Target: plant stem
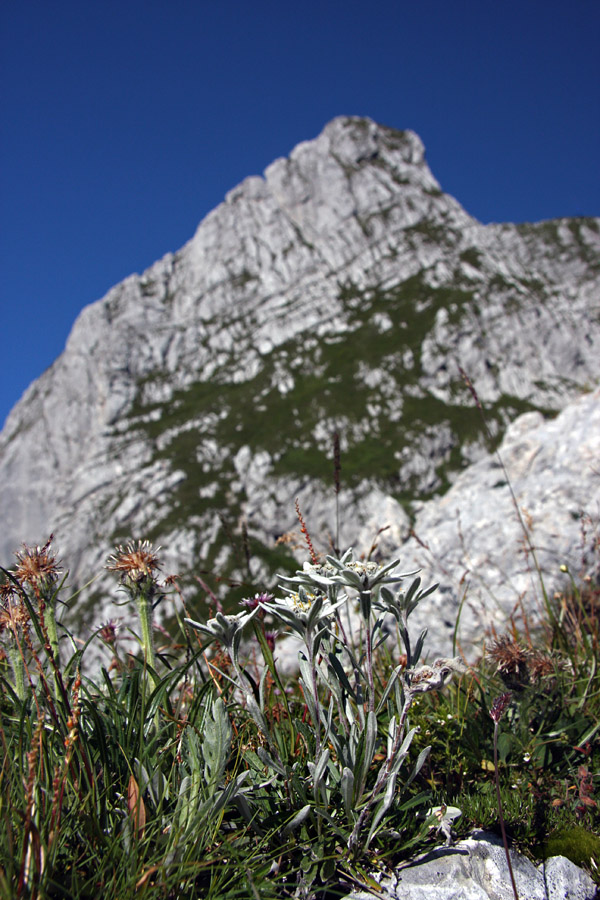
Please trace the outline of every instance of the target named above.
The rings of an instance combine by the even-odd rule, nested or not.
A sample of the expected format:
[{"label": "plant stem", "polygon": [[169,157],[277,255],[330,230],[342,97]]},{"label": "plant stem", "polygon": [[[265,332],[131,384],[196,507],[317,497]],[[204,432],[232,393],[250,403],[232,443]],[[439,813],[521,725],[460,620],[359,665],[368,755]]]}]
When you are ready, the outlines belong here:
[{"label": "plant stem", "polygon": [[506,832],[500,790],[499,780],[498,757],[498,752],[497,747],[499,722],[494,721],[494,757],[495,779],[499,819],[504,847],[515,900],[519,900],[518,894],[511,862]]},{"label": "plant stem", "polygon": [[350,836],[348,843],[349,850],[353,848],[357,842],[359,834],[362,829],[371,810],[377,800],[384,783],[387,779],[391,770],[395,759],[404,737],[404,730],[409,710],[412,704],[412,695],[408,691],[405,696],[404,705],[397,726],[396,734],[393,745],[385,766],[381,768],[374,786],[372,790],[370,799],[363,808]]},{"label": "plant stem", "polygon": [[371,623],[371,600],[370,591],[361,591],[360,596],[360,607],[362,616],[364,621],[365,631],[366,665],[366,671],[369,690],[369,698],[368,703],[370,711],[374,712],[375,706],[375,695],[373,671],[372,636]]},{"label": "plant stem", "polygon": [[56,618],[56,601],[51,599],[46,607],[47,614],[45,622],[47,629],[50,646],[57,665],[59,664],[59,651]]},{"label": "plant stem", "polygon": [[25,693],[25,687],[23,663],[22,655],[19,648],[11,644],[8,648],[8,652],[15,681],[15,691],[19,700],[24,701],[26,696]]},{"label": "plant stem", "polygon": [[[142,633],[142,646],[144,653],[145,662],[155,673],[156,669],[156,661],[153,634],[153,623],[152,592],[148,586],[144,586],[136,598]],[[153,681],[157,677],[153,674]]]},{"label": "plant stem", "polygon": [[311,675],[313,700],[315,708],[316,721],[315,722],[315,732],[316,760],[320,755],[321,738],[320,733],[321,727],[320,708],[316,670],[315,653],[312,633],[306,636],[306,641]]}]

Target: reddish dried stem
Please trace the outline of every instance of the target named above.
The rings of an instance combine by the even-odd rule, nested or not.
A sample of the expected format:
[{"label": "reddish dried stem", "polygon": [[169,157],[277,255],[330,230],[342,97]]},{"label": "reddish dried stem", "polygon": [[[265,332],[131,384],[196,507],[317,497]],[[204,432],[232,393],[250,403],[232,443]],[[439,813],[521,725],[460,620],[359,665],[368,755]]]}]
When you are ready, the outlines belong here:
[{"label": "reddish dried stem", "polygon": [[296,497],[295,504],[296,513],[301,526],[301,531],[304,536],[310,553],[311,561],[314,565],[318,564],[318,558],[313,546],[312,541],[300,509],[298,500]]}]

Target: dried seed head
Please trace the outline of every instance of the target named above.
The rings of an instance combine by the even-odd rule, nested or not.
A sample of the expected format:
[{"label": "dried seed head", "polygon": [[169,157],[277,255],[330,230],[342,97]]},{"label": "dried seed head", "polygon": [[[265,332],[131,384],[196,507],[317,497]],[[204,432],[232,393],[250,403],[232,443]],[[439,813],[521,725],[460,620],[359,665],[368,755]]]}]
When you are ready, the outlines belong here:
[{"label": "dried seed head", "polygon": [[160,568],[160,562],[157,554],[160,547],[154,549],[148,540],[138,540],[137,548],[133,542],[129,542],[125,548],[118,546],[115,553],[109,558],[109,562],[106,567],[110,571],[120,572],[122,584],[128,582],[138,583],[148,578],[153,578],[154,572]]},{"label": "dried seed head", "polygon": [[17,566],[14,572],[15,579],[21,584],[28,584],[37,589],[45,585],[53,585],[58,579],[61,571],[58,566],[56,557],[48,552],[53,538],[52,534],[44,546],[29,547],[23,543],[23,550],[16,552]]},{"label": "dried seed head", "polygon": [[556,665],[552,657],[545,653],[529,648],[522,648],[510,635],[501,635],[491,646],[487,654],[488,659],[496,663],[498,672],[507,686],[514,690],[518,690],[529,684],[554,673]]},{"label": "dried seed head", "polygon": [[7,630],[14,634],[18,631],[23,631],[27,626],[29,622],[29,614],[21,598],[16,591],[13,584],[3,582],[0,586],[0,635],[3,631]]},{"label": "dried seed head", "polygon": [[532,680],[536,682],[546,677],[555,673],[557,664],[551,656],[537,651],[532,651],[528,664]]},{"label": "dried seed head", "polygon": [[527,650],[523,648],[509,635],[501,635],[490,647],[487,654],[488,659],[496,663],[497,667],[497,672],[502,675],[506,675],[515,677],[521,680],[527,680]]}]

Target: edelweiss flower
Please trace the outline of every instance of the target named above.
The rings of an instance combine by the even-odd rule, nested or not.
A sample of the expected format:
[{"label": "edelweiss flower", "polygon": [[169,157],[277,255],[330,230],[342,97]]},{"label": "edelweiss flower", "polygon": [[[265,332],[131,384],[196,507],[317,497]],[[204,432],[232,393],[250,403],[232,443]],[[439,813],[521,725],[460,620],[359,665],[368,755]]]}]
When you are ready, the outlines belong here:
[{"label": "edelweiss flower", "polygon": [[217,612],[215,617],[210,619],[205,623],[200,622],[187,618],[183,620],[196,630],[200,631],[209,637],[217,640],[229,648],[236,637],[253,617],[260,607],[258,605],[249,613],[240,613],[233,615],[227,615]]},{"label": "edelweiss flower", "polygon": [[338,607],[347,602],[346,595],[336,603],[332,603],[324,593],[316,593],[306,589],[303,585],[299,585],[297,590],[287,589],[287,594],[282,598],[278,598],[266,607],[271,613],[288,625],[299,634],[303,634],[308,630],[315,628],[321,621],[331,618]]},{"label": "edelweiss flower", "polygon": [[309,612],[314,602],[317,598],[317,595],[311,592],[306,591],[302,591],[302,595],[299,591],[291,591],[287,596],[276,602],[285,604],[287,606],[295,612],[303,614]]},{"label": "edelweiss flower", "polygon": [[314,575],[314,574],[326,577],[336,574],[337,570],[331,565],[329,563],[317,564],[306,561],[303,564],[303,571],[309,575]]},{"label": "edelweiss flower", "polygon": [[393,570],[397,568],[400,560],[395,560],[386,566],[382,566],[373,561],[353,561],[351,547],[338,559],[329,555],[324,565],[318,566],[305,563],[303,573],[298,573],[297,580],[302,579],[304,584],[310,577],[319,584],[349,587],[359,592],[369,591],[381,584],[388,584],[400,582],[406,575],[392,575]]},{"label": "edelweiss flower", "polygon": [[462,674],[467,672],[467,668],[459,657],[453,658],[442,658],[436,659],[432,665],[424,665],[408,673],[410,676],[410,683],[409,690],[414,693],[420,693],[442,689],[449,681],[454,674]]},{"label": "edelweiss flower", "polygon": [[375,562],[373,561],[353,561],[347,563],[346,567],[357,573],[358,575],[362,577],[366,576],[370,578],[377,574],[383,567]]}]

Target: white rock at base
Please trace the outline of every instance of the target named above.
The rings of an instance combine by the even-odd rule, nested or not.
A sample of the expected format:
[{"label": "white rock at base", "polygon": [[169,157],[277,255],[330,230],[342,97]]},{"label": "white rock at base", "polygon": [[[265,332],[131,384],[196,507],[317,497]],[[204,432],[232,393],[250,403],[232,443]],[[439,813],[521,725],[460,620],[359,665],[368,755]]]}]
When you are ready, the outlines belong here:
[{"label": "white rock at base", "polygon": [[[503,845],[497,836],[484,832],[478,832],[469,839],[461,841],[453,847],[440,847],[382,879],[382,900],[515,900]],[[510,850],[513,871],[520,900],[594,900],[598,897],[597,887],[591,878],[581,869],[564,857],[554,857],[536,866],[525,856]],[[372,900],[372,893],[352,892],[343,900]]]}]

